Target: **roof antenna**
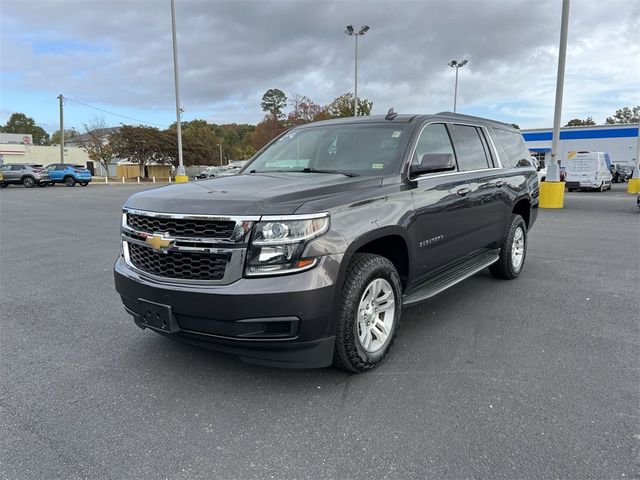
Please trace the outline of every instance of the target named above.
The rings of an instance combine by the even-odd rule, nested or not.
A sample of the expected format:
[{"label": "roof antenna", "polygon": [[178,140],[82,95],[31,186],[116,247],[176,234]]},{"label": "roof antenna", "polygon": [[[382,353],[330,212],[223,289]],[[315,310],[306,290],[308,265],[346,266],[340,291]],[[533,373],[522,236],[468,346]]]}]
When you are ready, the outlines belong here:
[{"label": "roof antenna", "polygon": [[391,108],[389,109],[385,117],[385,120],[391,120],[395,119],[398,115],[398,113],[396,113],[393,108]]}]

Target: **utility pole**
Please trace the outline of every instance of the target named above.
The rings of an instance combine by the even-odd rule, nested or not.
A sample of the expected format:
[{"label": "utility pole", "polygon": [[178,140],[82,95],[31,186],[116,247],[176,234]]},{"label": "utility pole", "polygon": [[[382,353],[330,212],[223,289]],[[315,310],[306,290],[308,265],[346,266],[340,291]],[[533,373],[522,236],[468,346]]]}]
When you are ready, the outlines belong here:
[{"label": "utility pole", "polygon": [[63,112],[64,98],[62,94],[57,97],[59,100],[59,104],[60,126],[60,162],[64,164],[64,142],[65,144],[64,133]]},{"label": "utility pole", "polygon": [[181,111],[179,87],[178,64],[177,44],[176,35],[175,6],[175,0],[171,0],[171,9],[172,31],[173,49],[174,71],[175,94],[176,106],[176,115],[177,121],[176,125],[177,135],[178,159],[178,166],[176,174],[176,183],[188,181],[183,162],[183,157],[181,131]]},{"label": "utility pole", "polygon": [[223,157],[222,148],[222,144],[217,144],[219,147],[220,165],[221,167],[223,164]]}]

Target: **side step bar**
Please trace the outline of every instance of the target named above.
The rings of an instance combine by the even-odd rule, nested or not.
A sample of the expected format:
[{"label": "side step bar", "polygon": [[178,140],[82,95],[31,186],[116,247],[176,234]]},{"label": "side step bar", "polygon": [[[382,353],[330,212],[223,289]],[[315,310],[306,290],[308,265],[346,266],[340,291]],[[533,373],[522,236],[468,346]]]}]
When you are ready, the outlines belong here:
[{"label": "side step bar", "polygon": [[476,255],[466,260],[440,272],[434,275],[412,289],[403,299],[403,305],[408,306],[423,301],[436,295],[458,283],[470,277],[499,260],[499,250],[493,250],[491,251]]}]

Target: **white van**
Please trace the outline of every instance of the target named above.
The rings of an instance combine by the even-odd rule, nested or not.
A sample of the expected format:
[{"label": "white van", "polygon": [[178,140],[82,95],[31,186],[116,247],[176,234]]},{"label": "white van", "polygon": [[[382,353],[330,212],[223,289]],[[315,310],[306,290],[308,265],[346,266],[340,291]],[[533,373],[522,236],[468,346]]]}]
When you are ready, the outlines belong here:
[{"label": "white van", "polygon": [[566,163],[566,172],[565,181],[569,192],[579,189],[593,189],[601,191],[606,189],[610,190],[612,181],[611,168],[611,164],[608,153],[600,152],[578,151],[580,152],[569,152],[568,159]]}]

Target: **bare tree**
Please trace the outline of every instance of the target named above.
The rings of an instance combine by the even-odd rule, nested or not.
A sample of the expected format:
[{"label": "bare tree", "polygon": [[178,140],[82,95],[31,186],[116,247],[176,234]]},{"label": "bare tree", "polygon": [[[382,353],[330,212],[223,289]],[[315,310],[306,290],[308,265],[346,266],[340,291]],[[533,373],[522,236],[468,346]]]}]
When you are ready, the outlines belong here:
[{"label": "bare tree", "polygon": [[109,140],[109,135],[113,130],[106,123],[103,118],[96,117],[91,122],[83,124],[83,133],[76,138],[77,144],[86,151],[90,159],[97,162],[101,165],[108,176],[110,162],[114,156],[114,150],[112,145]]}]

